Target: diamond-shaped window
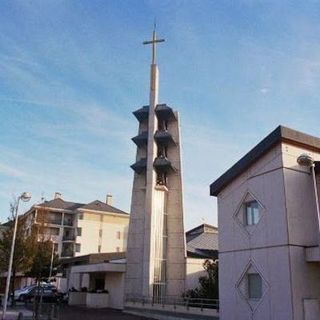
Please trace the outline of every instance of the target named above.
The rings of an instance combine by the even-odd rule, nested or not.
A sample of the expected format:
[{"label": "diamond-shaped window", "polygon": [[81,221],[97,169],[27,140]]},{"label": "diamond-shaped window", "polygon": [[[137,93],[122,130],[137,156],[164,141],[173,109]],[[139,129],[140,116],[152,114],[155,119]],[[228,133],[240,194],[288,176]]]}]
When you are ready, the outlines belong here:
[{"label": "diamond-shaped window", "polygon": [[263,298],[268,288],[268,284],[261,274],[258,269],[251,260],[246,267],[236,286],[242,298],[246,301],[252,312],[254,312]]},{"label": "diamond-shaped window", "polygon": [[249,191],[245,196],[241,201],[235,214],[234,217],[241,226],[245,228],[246,231],[250,234],[252,234],[255,229],[256,226],[260,221],[262,217],[264,211],[264,207]]}]

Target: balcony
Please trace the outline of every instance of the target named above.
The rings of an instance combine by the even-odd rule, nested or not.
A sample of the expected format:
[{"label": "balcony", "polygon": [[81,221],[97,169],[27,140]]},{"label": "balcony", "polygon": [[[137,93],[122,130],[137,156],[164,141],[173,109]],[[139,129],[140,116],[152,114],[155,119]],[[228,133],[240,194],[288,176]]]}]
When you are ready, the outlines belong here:
[{"label": "balcony", "polygon": [[37,219],[37,224],[43,224],[41,223],[48,224],[61,225],[62,219],[60,218],[55,218],[57,219],[51,218],[44,218],[46,219],[41,220],[43,219]]},{"label": "balcony", "polygon": [[148,119],[149,111],[149,106],[143,106],[143,107],[133,112],[134,116],[136,117],[139,122],[141,122],[147,119]]},{"label": "balcony", "polygon": [[167,146],[171,144],[174,145],[176,145],[176,143],[173,138],[171,134],[166,130],[157,130],[154,136],[156,142],[161,144],[165,146]]},{"label": "balcony", "polygon": [[71,250],[63,250],[61,253],[61,257],[65,258],[74,257],[74,252]]},{"label": "balcony", "polygon": [[73,219],[64,219],[63,224],[65,226],[73,226]]},{"label": "balcony", "polygon": [[145,158],[143,158],[141,159],[135,163],[136,164],[131,165],[131,168],[138,174],[140,174],[146,170],[147,164],[147,159]]},{"label": "balcony", "polygon": [[177,170],[176,168],[172,166],[171,162],[167,157],[163,156],[158,156],[154,161],[154,167],[158,173],[165,172],[175,171]]},{"label": "balcony", "polygon": [[158,118],[158,119],[165,120],[177,120],[176,116],[172,109],[165,104],[158,104],[155,109],[155,112]]},{"label": "balcony", "polygon": [[74,235],[65,235],[64,233],[62,240],[65,241],[75,241],[76,240],[76,236]]},{"label": "balcony", "polygon": [[146,131],[143,132],[133,138],[132,137],[132,141],[139,147],[143,147],[141,146],[147,145],[148,136],[148,132]]}]

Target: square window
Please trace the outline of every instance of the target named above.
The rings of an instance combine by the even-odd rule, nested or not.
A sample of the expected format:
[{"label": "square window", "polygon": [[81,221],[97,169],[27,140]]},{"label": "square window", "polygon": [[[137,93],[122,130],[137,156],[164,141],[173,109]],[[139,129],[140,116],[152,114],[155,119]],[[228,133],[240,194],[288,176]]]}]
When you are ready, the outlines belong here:
[{"label": "square window", "polygon": [[252,201],[245,203],[245,217],[246,225],[255,225],[259,222],[260,218],[260,215],[259,206],[258,202],[254,200],[255,201]]},{"label": "square window", "polygon": [[247,275],[248,277],[248,298],[251,299],[260,299],[262,296],[262,280],[261,276],[257,273],[252,273]]}]

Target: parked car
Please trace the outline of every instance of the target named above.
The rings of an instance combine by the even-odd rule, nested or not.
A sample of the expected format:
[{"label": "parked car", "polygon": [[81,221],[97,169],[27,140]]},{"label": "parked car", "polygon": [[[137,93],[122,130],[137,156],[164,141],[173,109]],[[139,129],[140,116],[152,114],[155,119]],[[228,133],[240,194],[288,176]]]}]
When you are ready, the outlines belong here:
[{"label": "parked car", "polygon": [[26,286],[20,289],[15,290],[14,293],[14,299],[19,301],[23,301],[25,300],[25,296],[37,285],[28,285],[30,286]]},{"label": "parked car", "polygon": [[54,302],[61,301],[63,297],[63,293],[58,292],[56,287],[51,285],[44,285],[46,286],[35,287],[27,293],[25,297],[25,301],[33,301],[34,299],[38,300],[42,299],[43,302]]}]

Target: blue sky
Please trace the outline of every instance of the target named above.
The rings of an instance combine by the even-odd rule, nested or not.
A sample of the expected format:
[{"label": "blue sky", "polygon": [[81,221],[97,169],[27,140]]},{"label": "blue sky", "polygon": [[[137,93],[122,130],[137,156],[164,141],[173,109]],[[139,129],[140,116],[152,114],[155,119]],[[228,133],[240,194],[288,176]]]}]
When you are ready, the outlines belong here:
[{"label": "blue sky", "polygon": [[[160,100],[179,110],[181,116],[185,212],[186,227],[190,228],[202,222],[217,224],[215,199],[209,196],[209,185],[236,161],[279,124],[319,136],[320,96],[320,1],[257,1],[249,0],[237,1],[173,0],[145,1],[139,0],[115,1],[1,0],[0,7],[0,220],[5,222],[11,198],[25,190],[33,194],[32,204],[44,197],[50,199],[59,190],[67,201],[87,202],[97,199],[104,200],[106,193],[113,193],[115,206],[129,211],[133,173],[129,167],[135,160],[135,146],[130,140],[137,132],[137,122],[131,112],[148,102],[150,49],[142,45],[142,41],[150,39],[155,16],[159,36],[166,38],[166,43],[159,46],[158,61],[160,72]],[[21,210],[27,209],[28,205],[22,205]]]}]

